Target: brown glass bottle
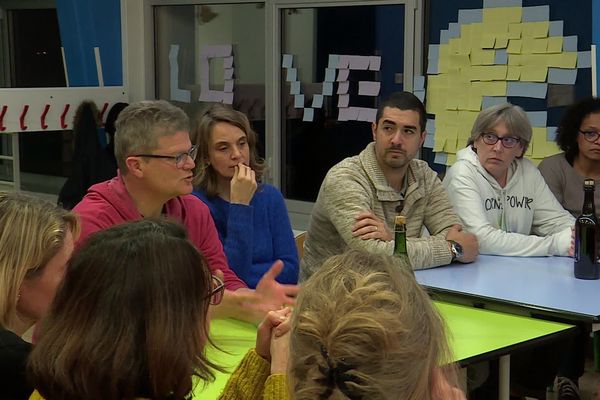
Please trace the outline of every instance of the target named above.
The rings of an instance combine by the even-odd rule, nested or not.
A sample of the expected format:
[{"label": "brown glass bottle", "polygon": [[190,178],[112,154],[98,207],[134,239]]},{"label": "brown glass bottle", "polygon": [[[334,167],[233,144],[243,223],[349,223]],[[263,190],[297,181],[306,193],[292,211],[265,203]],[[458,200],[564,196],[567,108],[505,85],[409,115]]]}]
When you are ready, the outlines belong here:
[{"label": "brown glass bottle", "polygon": [[597,261],[597,244],[599,229],[598,220],[595,213],[594,196],[594,188],[595,190],[594,180],[587,178],[584,182],[584,202],[581,215],[577,219],[575,225],[574,273],[576,278],[581,279],[600,279],[600,270]]}]

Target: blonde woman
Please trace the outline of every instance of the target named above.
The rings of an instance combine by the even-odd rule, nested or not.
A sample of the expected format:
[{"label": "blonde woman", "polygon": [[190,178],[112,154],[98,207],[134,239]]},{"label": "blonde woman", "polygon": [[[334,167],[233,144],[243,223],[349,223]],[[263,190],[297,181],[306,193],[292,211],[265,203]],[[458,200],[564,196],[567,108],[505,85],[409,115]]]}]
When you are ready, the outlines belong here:
[{"label": "blonde woman", "polygon": [[64,272],[65,266],[73,249],[73,238],[78,234],[78,222],[74,215],[42,200],[13,193],[0,193],[0,385],[3,399],[27,399],[32,391],[25,379],[25,361],[31,349],[30,344],[21,339],[21,335],[36,322],[45,315]]},{"label": "blonde woman", "polygon": [[442,321],[425,292],[417,283],[408,269],[399,269],[389,257],[352,250],[343,254],[329,258],[303,286],[291,321],[289,386],[295,400],[322,399],[351,399],[456,400],[465,398],[463,393],[451,384],[457,382],[453,367],[440,367],[448,364],[451,359]]}]

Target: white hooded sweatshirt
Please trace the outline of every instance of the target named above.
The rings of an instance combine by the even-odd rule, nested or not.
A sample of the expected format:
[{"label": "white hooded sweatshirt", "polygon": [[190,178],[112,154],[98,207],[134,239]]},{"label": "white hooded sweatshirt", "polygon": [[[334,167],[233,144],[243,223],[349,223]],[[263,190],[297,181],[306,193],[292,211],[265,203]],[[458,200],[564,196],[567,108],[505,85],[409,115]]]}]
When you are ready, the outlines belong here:
[{"label": "white hooded sweatshirt", "polygon": [[443,184],[447,191],[456,212],[462,220],[465,229],[476,235],[479,242],[479,250],[481,254],[488,254],[510,256],[539,256],[568,255],[574,223],[574,217],[559,204],[536,167],[527,158],[515,159],[509,168],[507,185],[502,189],[498,183],[481,165],[476,154],[470,146],[459,151],[454,165],[447,171]]}]

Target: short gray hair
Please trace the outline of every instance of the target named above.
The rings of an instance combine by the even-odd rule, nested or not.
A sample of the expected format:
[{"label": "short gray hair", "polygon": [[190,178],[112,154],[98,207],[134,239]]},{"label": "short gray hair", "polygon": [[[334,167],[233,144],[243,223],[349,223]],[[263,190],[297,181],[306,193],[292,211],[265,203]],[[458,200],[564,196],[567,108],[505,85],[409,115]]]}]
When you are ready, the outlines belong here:
[{"label": "short gray hair", "polygon": [[495,126],[500,121],[504,122],[509,132],[516,137],[520,138],[524,153],[527,149],[532,137],[532,128],[525,112],[521,107],[508,103],[504,103],[489,107],[481,111],[477,117],[472,129],[468,145],[472,145],[480,135],[487,132]]},{"label": "short gray hair", "polygon": [[115,145],[115,155],[118,166],[122,174],[127,174],[126,158],[134,154],[146,153],[156,149],[160,137],[172,135],[180,131],[189,132],[190,126],[189,119],[183,110],[163,100],[154,100],[150,101],[142,101],[129,105],[120,113],[116,122]]}]

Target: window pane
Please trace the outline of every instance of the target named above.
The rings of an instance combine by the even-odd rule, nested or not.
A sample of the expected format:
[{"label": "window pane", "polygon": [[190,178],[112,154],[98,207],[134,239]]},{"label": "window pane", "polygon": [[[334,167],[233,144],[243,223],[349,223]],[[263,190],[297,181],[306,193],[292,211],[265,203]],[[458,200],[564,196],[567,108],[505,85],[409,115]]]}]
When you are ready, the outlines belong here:
[{"label": "window pane", "polygon": [[282,157],[282,190],[286,198],[305,201],[315,201],[321,182],[329,168],[344,158],[358,154],[372,139],[371,128],[378,97],[384,97],[397,90],[402,90],[404,55],[404,5],[307,8],[291,8],[282,10],[282,74],[281,78]]},{"label": "window pane", "polygon": [[[265,18],[264,5],[260,3],[245,3],[241,4],[214,4],[171,6],[155,6],[156,98],[172,101],[185,110],[192,117],[209,102],[216,101],[232,104],[233,108],[243,112],[249,117],[253,128],[259,135],[259,151],[264,157],[265,103],[265,45],[264,30]],[[170,55],[175,59],[170,62]]]}]

